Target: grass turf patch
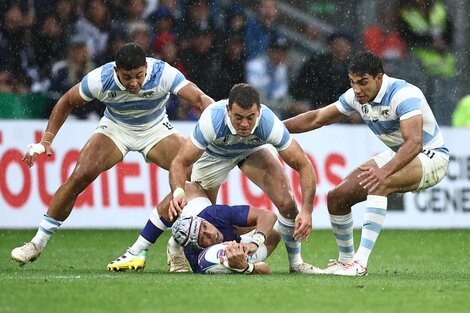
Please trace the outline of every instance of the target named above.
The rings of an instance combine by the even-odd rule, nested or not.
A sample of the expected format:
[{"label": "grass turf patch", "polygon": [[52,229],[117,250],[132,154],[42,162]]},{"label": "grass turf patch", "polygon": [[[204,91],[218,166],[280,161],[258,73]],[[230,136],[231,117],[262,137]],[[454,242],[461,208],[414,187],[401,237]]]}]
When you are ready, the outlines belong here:
[{"label": "grass turf patch", "polygon": [[[470,272],[464,263],[470,256],[470,230],[389,230],[385,229],[380,236],[369,263],[369,277],[306,276],[289,274],[286,252],[282,242],[267,262],[273,267],[273,275],[267,276],[170,274],[166,272],[166,244],[169,233],[165,233],[150,250],[145,271],[116,273],[106,271],[106,264],[120,255],[137,237],[139,230],[62,230],[55,234],[37,262],[21,267],[9,259],[11,249],[31,239],[35,232],[31,230],[0,230],[0,312],[209,312],[315,312],[428,312],[468,312],[470,288]],[[337,256],[336,246],[331,232],[327,230],[313,231],[308,242],[303,244],[302,253],[305,261],[324,268],[329,259]],[[356,248],[359,242],[360,231],[355,231]]]}]

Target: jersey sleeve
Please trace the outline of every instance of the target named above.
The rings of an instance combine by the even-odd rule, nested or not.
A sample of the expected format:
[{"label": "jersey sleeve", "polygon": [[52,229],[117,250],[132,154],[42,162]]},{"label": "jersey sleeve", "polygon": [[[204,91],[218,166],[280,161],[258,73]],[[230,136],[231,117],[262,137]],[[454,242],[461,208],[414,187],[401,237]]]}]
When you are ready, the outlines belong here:
[{"label": "jersey sleeve", "polygon": [[210,143],[214,140],[216,136],[215,131],[213,124],[212,110],[210,106],[204,110],[201,115],[193,131],[190,136],[190,139],[195,146],[204,151]]},{"label": "jersey sleeve", "polygon": [[102,87],[101,78],[102,66],[90,72],[84,77],[80,83],[79,88],[79,92],[81,97],[87,101],[90,101],[94,99],[100,99],[102,92]]},{"label": "jersey sleeve", "polygon": [[282,151],[288,148],[292,142],[292,138],[289,132],[285,126],[280,120],[271,110],[264,106],[262,106],[261,116],[258,127],[259,127],[262,135],[261,136],[266,138],[266,142],[273,145],[278,151]]},{"label": "jersey sleeve", "polygon": [[160,84],[166,90],[167,90],[176,95],[181,89],[189,83],[189,82],[179,70],[172,66],[167,63],[165,63],[163,70],[162,80]]},{"label": "jersey sleeve", "polygon": [[393,104],[392,102],[391,108],[395,110],[397,116],[400,120],[404,120],[412,117],[418,115],[422,115],[421,106],[421,102],[423,98],[419,95],[417,90],[413,86],[409,86],[404,88],[397,92],[397,93],[393,99]]}]

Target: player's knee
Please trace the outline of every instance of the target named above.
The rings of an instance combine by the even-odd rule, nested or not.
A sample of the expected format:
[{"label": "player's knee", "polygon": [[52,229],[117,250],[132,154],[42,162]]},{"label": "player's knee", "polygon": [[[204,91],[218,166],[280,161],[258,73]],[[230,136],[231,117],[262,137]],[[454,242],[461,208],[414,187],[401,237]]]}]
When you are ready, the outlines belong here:
[{"label": "player's knee", "polygon": [[75,187],[80,188],[85,188],[95,180],[97,176],[97,174],[92,171],[77,169],[79,170],[75,170],[69,178],[68,183]]}]

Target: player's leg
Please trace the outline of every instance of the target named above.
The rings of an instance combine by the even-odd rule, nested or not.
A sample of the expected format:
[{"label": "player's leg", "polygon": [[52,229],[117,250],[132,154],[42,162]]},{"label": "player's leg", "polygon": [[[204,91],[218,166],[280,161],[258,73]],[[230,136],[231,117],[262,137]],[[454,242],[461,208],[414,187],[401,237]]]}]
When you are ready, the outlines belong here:
[{"label": "player's leg", "polygon": [[[352,262],[354,255],[353,226],[353,216],[350,208],[355,204],[366,200],[367,196],[367,191],[359,185],[361,179],[357,176],[361,173],[360,168],[356,168],[337,186],[327,194],[327,204],[329,212],[329,218],[338,248],[339,255],[338,260],[332,259],[325,270],[328,273],[333,273],[346,264]],[[372,164],[372,160],[365,163]]]},{"label": "player's leg", "polygon": [[[145,262],[148,250],[156,241],[163,232],[172,224],[168,217],[168,210],[172,195],[168,194],[151,212],[149,219],[145,225],[137,239],[125,253],[107,265],[108,270],[121,271],[129,269],[143,270],[145,266]],[[153,138],[159,141],[148,149],[147,153],[144,152],[146,158],[155,164],[164,169],[168,170],[172,161],[177,153],[184,140],[182,136],[173,131],[165,137]],[[164,132],[168,131],[163,129]]]},{"label": "player's leg", "polygon": [[75,168],[68,180],[60,187],[54,195],[47,212],[43,217],[40,223],[37,233],[30,243],[28,243],[21,247],[15,248],[12,252],[12,258],[22,264],[34,261],[39,255],[54,232],[56,232],[66,218],[70,215],[74,204],[79,194],[90,184],[95,180],[100,173],[112,167],[117,163],[121,161],[123,157],[123,153],[109,137],[99,133],[95,133],[88,141],[81,151]]},{"label": "player's leg", "polygon": [[280,214],[278,217],[277,227],[285,244],[287,250],[290,268],[291,272],[297,272],[314,274],[322,272],[321,270],[304,262],[301,256],[301,242],[294,240],[293,236],[295,221],[298,211],[293,195],[289,180],[278,157],[269,148],[263,148],[256,151],[252,154],[241,164],[240,168],[247,176],[252,181],[265,192],[277,208]]},{"label": "player's leg", "polygon": [[[387,196],[395,192],[402,193],[428,187],[436,183],[445,176],[447,168],[447,163],[445,160],[441,161],[438,157],[433,161],[427,156],[420,152],[420,155],[403,168],[387,178],[373,191],[367,195],[366,209],[364,217],[360,244],[352,262],[348,264],[340,270],[334,273],[338,275],[357,276],[367,275],[368,260],[382,228],[385,219],[387,207]],[[382,166],[389,161],[394,156],[394,152],[385,152],[374,157],[373,160],[368,161],[367,165],[373,166],[377,168]],[[426,187],[426,181],[430,181],[425,177],[440,177]],[[362,187],[355,187],[359,189]]]}]

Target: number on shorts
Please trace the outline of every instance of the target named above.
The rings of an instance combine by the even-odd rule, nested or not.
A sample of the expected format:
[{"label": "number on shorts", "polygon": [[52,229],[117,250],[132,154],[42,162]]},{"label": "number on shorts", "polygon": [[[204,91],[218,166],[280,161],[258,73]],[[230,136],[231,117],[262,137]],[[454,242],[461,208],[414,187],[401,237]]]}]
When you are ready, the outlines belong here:
[{"label": "number on shorts", "polygon": [[434,157],[435,153],[434,151],[425,149],[424,151],[423,149],[423,153],[431,159]]},{"label": "number on shorts", "polygon": [[170,122],[163,122],[163,125],[169,130],[173,129],[173,127]]}]

